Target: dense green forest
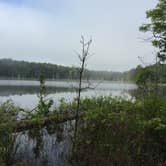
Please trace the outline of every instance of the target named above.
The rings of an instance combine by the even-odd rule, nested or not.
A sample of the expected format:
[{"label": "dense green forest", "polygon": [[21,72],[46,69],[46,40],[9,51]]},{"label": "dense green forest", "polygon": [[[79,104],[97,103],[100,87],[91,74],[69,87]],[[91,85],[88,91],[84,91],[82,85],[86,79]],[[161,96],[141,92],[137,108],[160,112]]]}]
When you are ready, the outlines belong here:
[{"label": "dense green forest", "polygon": [[142,74],[148,72],[150,72],[148,73],[154,76],[152,77],[157,77],[154,75],[157,75],[158,82],[161,83],[166,83],[166,64],[153,64],[155,65],[151,65],[144,67],[143,67],[140,65],[139,65],[135,68],[125,72],[122,75],[122,80],[124,81],[128,81],[137,82],[137,81]]},{"label": "dense green forest", "polygon": [[[46,79],[54,80],[57,79],[71,79],[75,80],[79,78],[79,68],[77,67],[70,67],[62,66],[54,64],[46,63],[39,63],[31,62],[19,61],[8,59],[1,59],[0,62],[0,78],[3,79],[38,79],[39,75],[43,74]],[[152,65],[145,67],[140,66],[142,65],[138,65],[137,67],[128,71],[124,72],[120,72],[102,71],[85,70],[84,79],[100,80],[119,81],[129,81],[136,82],[139,76],[144,70],[149,70],[153,75],[156,71],[156,65]],[[158,78],[160,83],[165,83],[166,81],[166,64],[158,64],[157,66]]]},{"label": "dense green forest", "polygon": [[[63,66],[47,63],[39,63],[31,62],[19,61],[8,59],[1,59],[0,62],[0,78],[3,79],[38,79],[39,75],[42,74],[43,74],[46,79],[53,79],[51,80],[58,79],[78,79],[79,77],[79,68],[75,67],[69,67]],[[108,80],[117,81],[121,80],[122,76],[122,73],[118,72],[98,71],[94,71],[86,70],[84,79],[91,78],[89,79],[98,80]]]}]

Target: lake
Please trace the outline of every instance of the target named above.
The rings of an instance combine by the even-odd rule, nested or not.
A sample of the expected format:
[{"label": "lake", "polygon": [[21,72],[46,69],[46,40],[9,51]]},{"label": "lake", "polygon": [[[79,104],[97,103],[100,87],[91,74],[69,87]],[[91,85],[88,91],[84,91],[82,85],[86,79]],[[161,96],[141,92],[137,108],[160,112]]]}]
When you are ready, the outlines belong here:
[{"label": "lake", "polygon": [[[32,109],[36,107],[38,103],[38,97],[37,95],[39,91],[39,81],[19,80],[0,80],[0,102],[4,102],[9,99],[10,99],[17,105],[22,107],[23,108],[28,109]],[[115,96],[119,96],[127,98],[131,97],[130,96],[128,92],[130,90],[136,89],[138,87],[134,84],[130,83],[117,82],[103,81],[91,81],[90,84],[90,89],[85,89],[87,90],[82,91],[81,96],[83,97],[104,96],[108,96],[110,95]],[[63,98],[67,101],[72,101],[76,96],[76,87],[78,87],[78,82],[74,81],[67,80],[65,81],[46,81],[47,91],[48,95],[47,98],[49,98],[53,99],[55,108],[56,107],[58,107],[59,101]],[[85,87],[89,86],[89,83],[85,82],[83,82],[83,87]]]}]

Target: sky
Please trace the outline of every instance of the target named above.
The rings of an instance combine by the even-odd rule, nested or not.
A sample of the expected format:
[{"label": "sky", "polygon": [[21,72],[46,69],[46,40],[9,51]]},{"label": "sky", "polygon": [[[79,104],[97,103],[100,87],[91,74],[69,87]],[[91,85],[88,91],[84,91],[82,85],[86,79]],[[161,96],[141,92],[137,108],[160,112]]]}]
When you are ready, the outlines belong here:
[{"label": "sky", "polygon": [[79,61],[75,52],[81,51],[80,38],[82,34],[86,40],[92,39],[92,44],[90,50],[93,56],[88,59],[87,66],[91,70],[126,71],[141,63],[138,57],[143,57],[145,63],[152,63],[154,58],[154,48],[152,47],[150,42],[145,42],[142,38],[147,38],[151,34],[144,34],[139,31],[139,27],[142,23],[147,22],[145,12],[146,10],[154,8],[157,3],[157,0],[88,0],[0,0],[0,58],[11,58],[17,60],[53,63],[68,66],[79,66]]}]

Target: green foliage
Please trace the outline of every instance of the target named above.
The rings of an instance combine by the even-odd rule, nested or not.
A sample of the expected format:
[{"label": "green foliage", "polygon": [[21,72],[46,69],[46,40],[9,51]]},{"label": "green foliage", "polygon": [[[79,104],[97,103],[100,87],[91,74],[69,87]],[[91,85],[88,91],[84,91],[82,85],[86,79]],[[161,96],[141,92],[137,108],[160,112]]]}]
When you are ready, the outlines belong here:
[{"label": "green foliage", "polygon": [[0,105],[0,164],[4,163],[4,165],[9,166],[11,166],[14,162],[15,157],[19,144],[16,143],[17,134],[13,134],[13,123],[17,120],[18,114],[20,110],[21,109],[17,107],[12,103],[13,102],[9,100]]},{"label": "green foliage", "polygon": [[137,79],[136,83],[139,85],[146,85],[148,83],[154,83],[155,81],[155,73],[147,68],[146,68],[140,72]]},{"label": "green foliage", "polygon": [[12,131],[10,126],[0,126],[0,163],[5,162],[7,166],[11,166],[14,163],[15,157],[19,144],[16,144],[16,141],[17,135],[12,134]]},{"label": "green foliage", "polygon": [[106,166],[113,165],[160,165],[164,164],[166,157],[166,143],[165,139],[166,135],[166,104],[164,99],[146,98],[145,102],[143,103],[139,101],[132,102],[124,100],[120,98],[102,97],[97,98],[87,99],[81,101],[81,107],[87,110],[86,114],[82,121],[79,128],[79,132],[77,150],[76,154],[75,159],[84,165],[102,165]]},{"label": "green foliage", "polygon": [[6,102],[0,104],[0,124],[3,123],[10,122],[8,123],[16,121],[18,114],[20,110],[20,108],[15,106],[13,102],[11,100],[7,100]]},{"label": "green foliage", "polygon": [[138,86],[139,94],[144,95],[142,96],[140,97],[151,96],[153,93],[154,95],[155,90],[156,80],[156,75],[154,71],[149,68],[145,68],[141,70],[137,77],[136,83]]},{"label": "green foliage", "polygon": [[[37,79],[40,74],[42,73],[43,77],[46,79],[78,79],[79,77],[79,72],[78,68],[70,67],[66,67],[60,66],[62,67],[55,67],[58,65],[48,64],[32,63],[26,62],[9,60],[5,59],[1,59],[3,60],[0,60],[0,78],[11,79]],[[133,81],[135,82],[139,73],[143,68],[142,66],[138,65],[136,68],[122,73],[123,72],[117,72],[99,71],[95,71],[85,70],[85,74],[84,79],[89,78],[93,80],[100,80],[121,81]],[[166,76],[166,65],[162,65],[161,67],[160,65],[159,73],[161,77],[161,82],[166,82],[165,80]]]},{"label": "green foliage", "polygon": [[38,95],[39,99],[39,103],[37,108],[37,112],[35,112],[39,115],[47,116],[49,113],[50,109],[53,104],[53,100],[49,99],[50,100],[46,100],[47,95],[46,90],[45,79],[43,75],[41,74],[39,78],[40,84],[39,93]]},{"label": "green foliage", "polygon": [[[19,61],[8,59],[1,59],[0,62],[0,78],[3,79],[37,79],[40,74],[42,73],[46,80],[47,79],[70,79],[77,80],[79,77],[79,68],[77,67],[69,67],[63,66],[47,63],[37,63],[31,62],[33,63],[23,61]],[[122,74],[121,72],[114,72],[102,71],[98,71],[86,70],[85,73],[84,79],[88,78],[87,77],[92,79],[95,80],[108,80],[117,81],[121,80]]]},{"label": "green foliage", "polygon": [[166,64],[161,64],[157,63],[159,64],[150,65],[145,67],[137,66],[136,68],[123,73],[123,80],[126,81],[131,81],[139,84],[145,82],[143,83],[148,82],[154,83],[156,75],[156,66],[157,68],[157,77],[158,83],[166,83]]},{"label": "green foliage", "polygon": [[155,9],[150,10],[146,12],[146,16],[149,20],[150,18],[150,22],[146,24],[144,24],[140,27],[140,31],[147,32],[151,32],[153,35],[152,44],[159,49],[158,56],[162,62],[166,60],[166,0],[159,0],[159,1]]}]

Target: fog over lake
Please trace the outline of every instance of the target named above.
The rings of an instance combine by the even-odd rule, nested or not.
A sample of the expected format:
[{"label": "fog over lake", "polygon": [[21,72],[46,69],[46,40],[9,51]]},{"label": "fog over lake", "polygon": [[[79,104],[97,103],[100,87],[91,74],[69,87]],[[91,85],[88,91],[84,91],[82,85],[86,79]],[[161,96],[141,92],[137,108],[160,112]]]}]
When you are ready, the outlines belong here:
[{"label": "fog over lake", "polygon": [[[9,99],[11,99],[15,104],[24,108],[32,109],[33,108],[37,106],[38,101],[38,97],[37,95],[39,91],[39,83],[38,81],[16,80],[0,80],[0,102],[3,102]],[[108,96],[108,95],[125,97],[126,98],[131,96],[128,94],[128,90],[135,89],[137,88],[135,84],[129,83],[118,82],[100,81],[91,81],[90,85],[90,89],[85,89],[87,90],[82,91],[82,97],[104,96]],[[58,106],[59,101],[63,98],[68,101],[72,101],[76,96],[76,92],[75,88],[78,86],[78,82],[74,81],[67,80],[63,81],[46,81],[48,97],[46,98],[52,98],[54,101],[55,106]],[[87,87],[88,83],[84,82],[82,87]]]}]

